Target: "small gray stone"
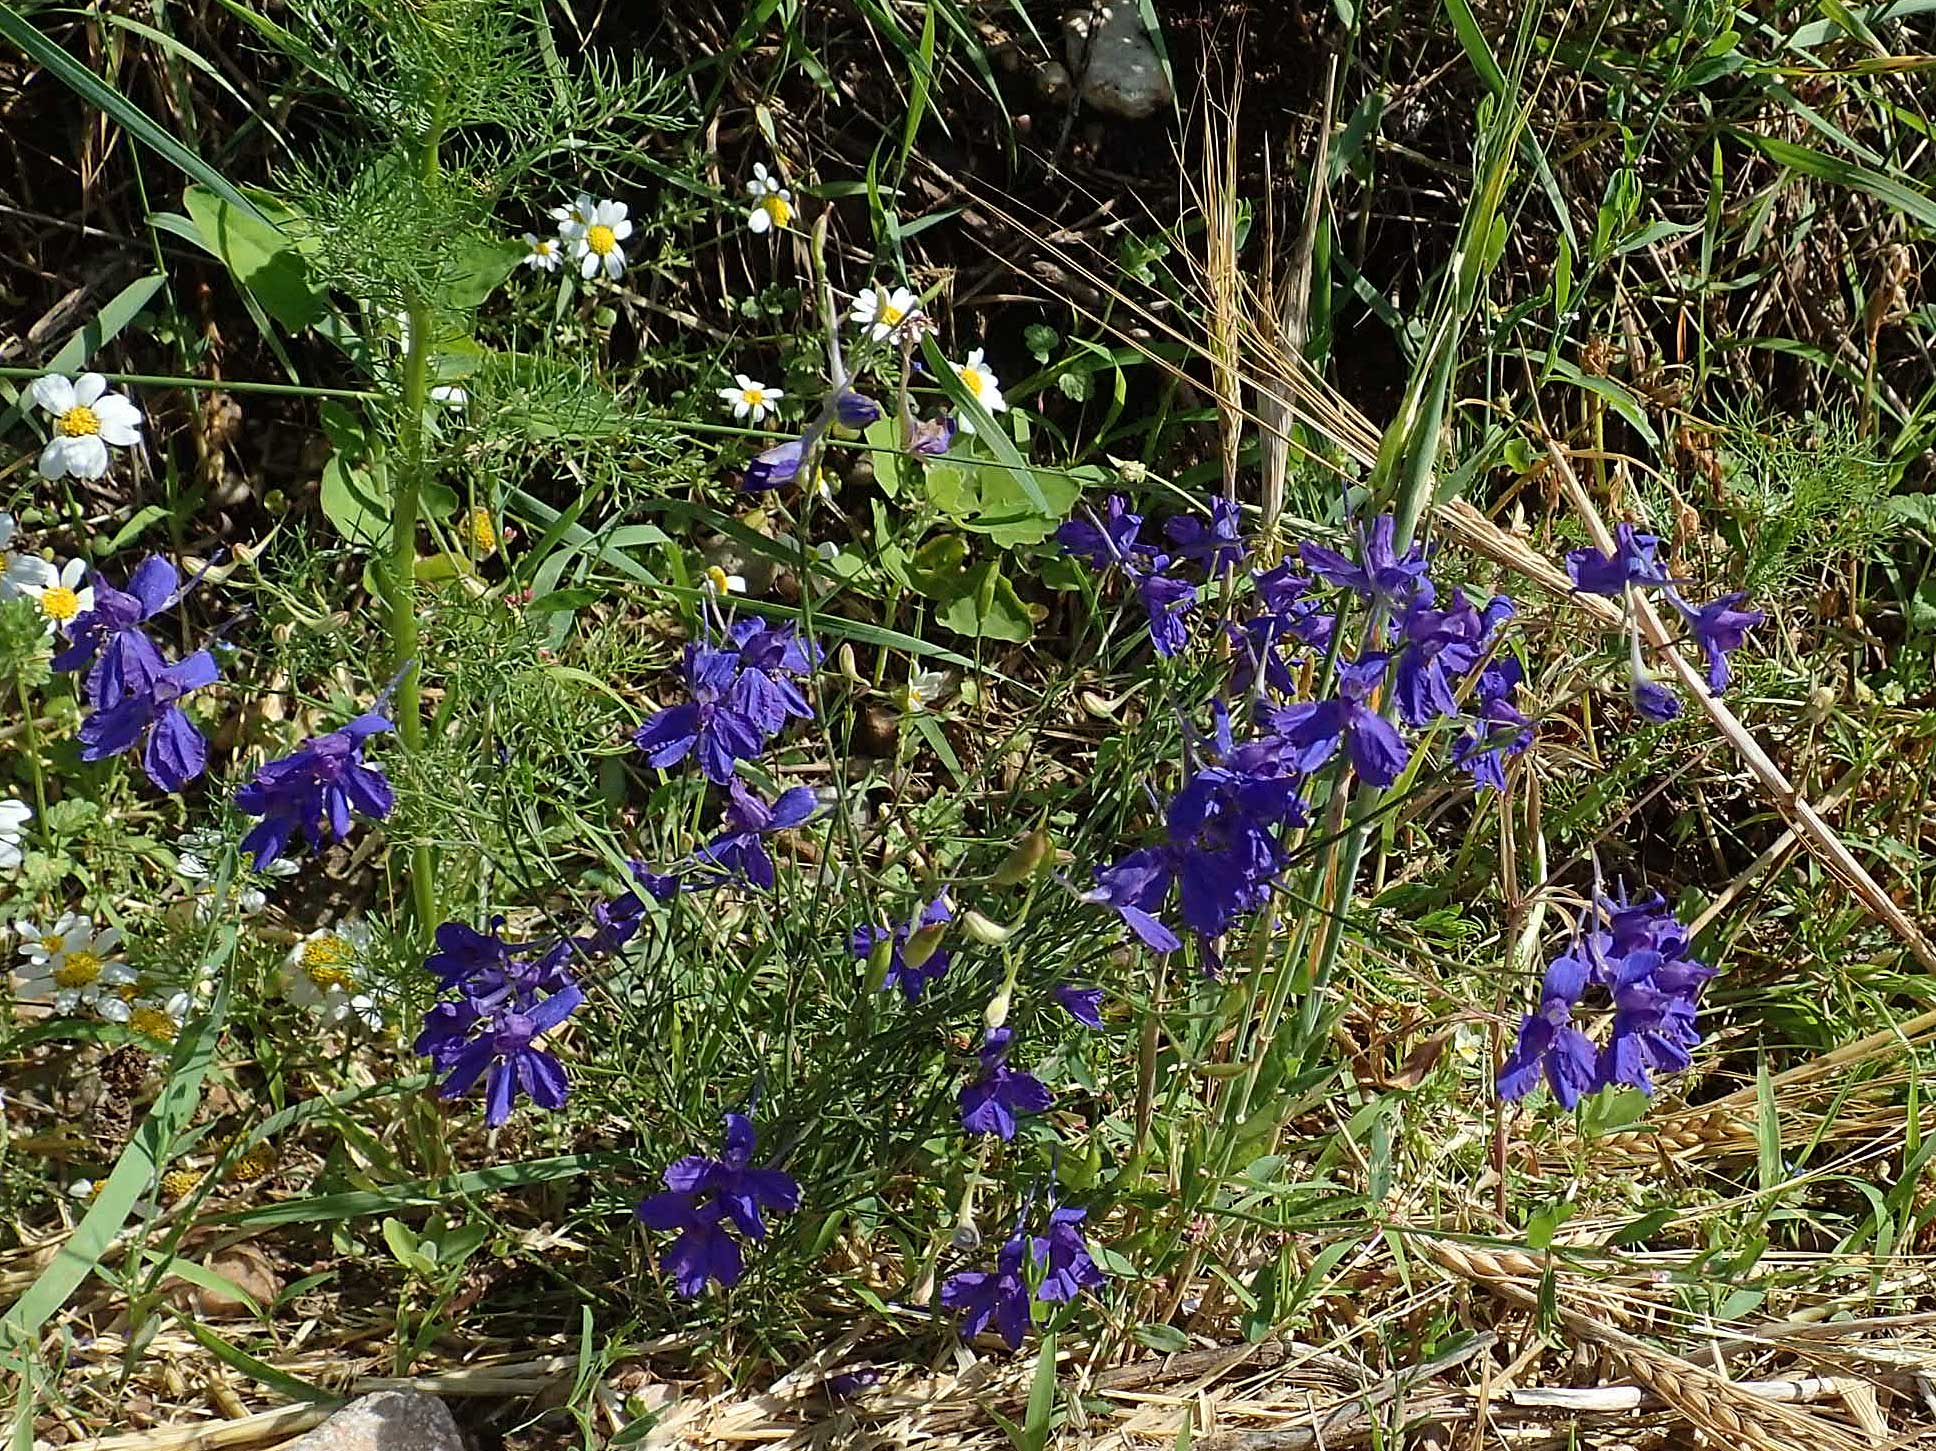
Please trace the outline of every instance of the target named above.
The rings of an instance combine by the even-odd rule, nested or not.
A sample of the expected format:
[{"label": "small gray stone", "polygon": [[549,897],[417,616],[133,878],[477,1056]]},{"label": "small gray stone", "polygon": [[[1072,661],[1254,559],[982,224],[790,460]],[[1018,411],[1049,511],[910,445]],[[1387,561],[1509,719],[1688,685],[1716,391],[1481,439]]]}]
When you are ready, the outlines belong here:
[{"label": "small gray stone", "polygon": [[1127,119],[1145,119],[1171,99],[1171,89],[1154,45],[1144,28],[1139,5],[1133,0],[1102,0],[1065,13],[1063,20],[1065,45],[1070,69],[1080,77],[1082,101],[1102,112]]},{"label": "small gray stone", "polygon": [[447,1408],[437,1398],[414,1391],[382,1391],[359,1398],[331,1415],[322,1425],[282,1447],[280,1451],[466,1451],[461,1436]]}]

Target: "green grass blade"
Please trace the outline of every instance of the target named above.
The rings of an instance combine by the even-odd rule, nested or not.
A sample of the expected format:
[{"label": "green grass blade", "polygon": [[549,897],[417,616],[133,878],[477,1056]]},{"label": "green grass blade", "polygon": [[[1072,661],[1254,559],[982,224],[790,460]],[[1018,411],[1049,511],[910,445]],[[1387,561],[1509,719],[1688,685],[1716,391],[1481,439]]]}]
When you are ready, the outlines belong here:
[{"label": "green grass blade", "polygon": [[1936,202],[1928,194],[1883,173],[1783,139],[1737,130],[1738,136],[1781,165],[1815,178],[1865,192],[1926,226],[1936,227]]},{"label": "green grass blade", "polygon": [[250,200],[212,165],[187,148],[126,97],[91,72],[50,37],[29,23],[12,5],[0,0],[0,36],[12,42],[91,106],[108,116],[128,133],[192,179],[199,182],[245,212],[269,224]]}]

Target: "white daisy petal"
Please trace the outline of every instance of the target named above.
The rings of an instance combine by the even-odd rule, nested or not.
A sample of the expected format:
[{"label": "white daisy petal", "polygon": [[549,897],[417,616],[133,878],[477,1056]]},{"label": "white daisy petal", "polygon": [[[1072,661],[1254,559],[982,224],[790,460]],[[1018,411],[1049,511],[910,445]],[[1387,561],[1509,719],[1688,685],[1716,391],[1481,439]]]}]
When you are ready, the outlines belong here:
[{"label": "white daisy petal", "polygon": [[76,402],[83,406],[91,406],[106,392],[107,384],[103,375],[95,372],[83,373],[75,382],[74,393]]},{"label": "white daisy petal", "polygon": [[75,388],[65,376],[49,375],[33,380],[30,390],[36,402],[48,413],[58,416],[71,410],[76,404]]}]

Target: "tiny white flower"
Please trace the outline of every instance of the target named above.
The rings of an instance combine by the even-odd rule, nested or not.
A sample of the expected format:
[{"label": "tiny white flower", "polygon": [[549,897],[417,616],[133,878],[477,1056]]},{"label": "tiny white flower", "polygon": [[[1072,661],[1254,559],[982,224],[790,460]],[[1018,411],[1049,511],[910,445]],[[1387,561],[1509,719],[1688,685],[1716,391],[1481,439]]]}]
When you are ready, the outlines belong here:
[{"label": "tiny white flower", "polygon": [[777,228],[783,229],[789,224],[794,214],[791,191],[769,174],[764,163],[755,163],[753,177],[747,182],[746,192],[755,202],[747,217],[748,230],[761,235]]},{"label": "tiny white flower", "polygon": [[468,399],[467,391],[459,385],[438,385],[429,389],[429,396],[431,400],[442,404],[454,411],[460,411],[466,406]]},{"label": "tiny white flower", "polygon": [[14,516],[9,512],[0,509],[0,551],[9,548],[17,531],[17,522]]},{"label": "tiny white flower", "polygon": [[134,1001],[126,1019],[128,1026],[136,1032],[159,1042],[172,1043],[178,1036],[188,1014],[190,999],[186,992],[177,991],[165,997],[155,995]]},{"label": "tiny white flower", "polygon": [[265,875],[273,877],[285,877],[297,875],[302,869],[301,863],[289,857],[282,857],[271,863],[263,870]]},{"label": "tiny white flower", "polygon": [[22,941],[20,952],[28,958],[29,966],[22,970],[21,997],[51,998],[56,1011],[67,1016],[86,1006],[110,1021],[127,1022],[129,1011],[125,997],[115,990],[133,986],[137,975],[114,955],[122,940],[118,929],[109,926],[96,933],[88,916],[69,913],[61,917],[46,932],[27,922],[15,924]]},{"label": "tiny white flower", "polygon": [[942,671],[916,669],[911,671],[904,697],[905,708],[911,713],[924,711],[938,702],[946,691],[948,684],[947,674]]},{"label": "tiny white flower", "polygon": [[16,521],[11,513],[0,511],[0,601],[19,597],[19,591],[16,580],[16,567],[19,562],[10,547],[17,531]]},{"label": "tiny white flower", "polygon": [[[992,415],[1006,410],[1008,406],[1000,391],[998,379],[986,366],[984,360],[985,349],[978,348],[970,353],[963,364],[952,365],[958,378],[970,394]],[[972,433],[974,428],[972,419],[964,416],[958,421],[962,431]]]},{"label": "tiny white flower", "polygon": [[[567,221],[561,228],[561,234],[570,244],[582,276],[588,280],[602,271],[607,278],[616,279],[623,273],[625,258],[621,243],[632,234],[633,225],[627,218],[628,206],[613,200],[602,200],[592,205],[580,221]],[[578,206],[590,199],[581,196]]]},{"label": "tiny white flower", "polygon": [[537,271],[556,272],[563,262],[563,249],[556,238],[541,238],[527,231],[522,237],[529,250],[521,264]]},{"label": "tiny white flower", "polygon": [[202,857],[193,852],[183,852],[178,855],[176,870],[179,875],[190,880],[197,881],[206,880],[210,874],[210,869]]},{"label": "tiny white flower", "polygon": [[709,594],[719,597],[735,594],[744,595],[747,591],[746,581],[742,576],[728,573],[720,566],[715,565],[707,568],[702,577],[703,586]]},{"label": "tiny white flower", "polygon": [[318,929],[298,941],[286,960],[282,973],[282,996],[289,1002],[315,1014],[327,1025],[341,1024],[353,1018],[375,1032],[383,1027],[383,1012],[374,994],[369,991],[362,960],[373,936],[365,923],[349,921],[332,928]]},{"label": "tiny white flower", "polygon": [[24,857],[22,846],[25,824],[33,815],[33,810],[18,798],[0,799],[0,869],[11,870],[21,865]]},{"label": "tiny white flower", "polygon": [[58,569],[46,560],[30,557],[17,561],[14,573],[15,586],[21,595],[35,600],[49,627],[69,625],[76,618],[94,608],[94,591],[91,585],[82,585],[87,573],[87,565],[79,559],[71,559]]},{"label": "tiny white flower", "polygon": [[267,895],[259,888],[250,887],[244,889],[238,894],[237,901],[239,909],[244,916],[258,916],[267,906]]},{"label": "tiny white flower", "polygon": [[887,340],[905,323],[919,316],[919,300],[917,295],[908,287],[897,287],[890,292],[887,288],[875,286],[856,294],[849,320],[869,331],[872,340],[878,342]]},{"label": "tiny white flower", "polygon": [[39,456],[38,470],[49,481],[69,476],[92,480],[106,475],[110,462],[108,446],[131,447],[140,443],[142,416],[134,404],[122,395],[109,391],[101,374],[89,372],[72,381],[61,375],[47,375],[35,380],[30,388],[35,401],[53,418],[52,437]]},{"label": "tiny white flower", "polygon": [[97,1187],[95,1181],[85,1178],[81,1178],[72,1182],[67,1188],[67,1193],[73,1198],[91,1203],[97,1194]]},{"label": "tiny white flower", "polygon": [[743,374],[736,374],[736,386],[719,389],[718,394],[721,400],[731,405],[734,418],[748,419],[755,424],[761,423],[771,414],[778,413],[777,405],[785,396],[783,390],[762,384]]},{"label": "tiny white flower", "polygon": [[587,193],[580,191],[572,202],[550,209],[549,216],[559,224],[560,235],[568,237],[574,228],[581,229],[588,225],[597,202]]}]

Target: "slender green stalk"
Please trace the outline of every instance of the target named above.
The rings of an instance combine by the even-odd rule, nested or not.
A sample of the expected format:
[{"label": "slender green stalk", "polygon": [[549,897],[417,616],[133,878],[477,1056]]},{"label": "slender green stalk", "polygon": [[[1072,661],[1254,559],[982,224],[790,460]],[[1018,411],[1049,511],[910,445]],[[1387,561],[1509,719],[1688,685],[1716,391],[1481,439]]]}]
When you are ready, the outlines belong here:
[{"label": "slender green stalk", "polygon": [[[356,400],[375,400],[384,396],[373,391],[270,382],[127,373],[102,372],[101,376],[110,383],[190,390],[249,393]],[[29,380],[48,375],[49,369],[14,366],[0,366],[0,378]]]}]

